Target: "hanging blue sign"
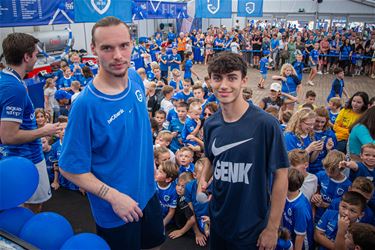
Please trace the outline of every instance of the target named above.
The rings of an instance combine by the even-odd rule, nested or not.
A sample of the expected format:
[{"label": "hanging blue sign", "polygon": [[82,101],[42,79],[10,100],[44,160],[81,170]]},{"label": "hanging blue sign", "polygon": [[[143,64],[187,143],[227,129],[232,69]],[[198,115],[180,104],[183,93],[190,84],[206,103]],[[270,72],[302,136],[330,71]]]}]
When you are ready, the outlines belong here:
[{"label": "hanging blue sign", "polygon": [[237,16],[242,17],[262,17],[263,15],[263,0],[238,0],[238,11]]},{"label": "hanging blue sign", "polygon": [[104,17],[109,16],[115,16],[125,22],[132,22],[132,4],[131,0],[74,0],[75,6],[75,22],[95,22]]},{"label": "hanging blue sign", "polygon": [[196,0],[195,6],[196,10],[196,12],[195,17],[200,18],[231,18],[232,14],[232,1],[226,0]]},{"label": "hanging blue sign", "polygon": [[143,0],[137,1],[133,4],[133,19],[137,20],[146,19],[163,19],[168,18],[172,19],[179,18],[188,18],[187,9],[187,3],[181,3],[163,2],[159,0]]},{"label": "hanging blue sign", "polygon": [[0,27],[8,27],[38,25],[65,24],[68,23],[74,23],[74,0],[55,1],[47,0],[0,0],[0,16],[1,18]]}]

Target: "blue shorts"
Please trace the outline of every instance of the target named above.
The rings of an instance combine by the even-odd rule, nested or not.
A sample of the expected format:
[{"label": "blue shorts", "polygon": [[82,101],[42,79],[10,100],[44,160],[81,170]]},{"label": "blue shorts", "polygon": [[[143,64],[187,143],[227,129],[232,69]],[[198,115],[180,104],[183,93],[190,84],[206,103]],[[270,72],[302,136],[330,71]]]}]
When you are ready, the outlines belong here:
[{"label": "blue shorts", "polygon": [[97,234],[106,241],[112,250],[117,249],[147,249],[156,247],[162,244],[165,240],[165,235],[161,207],[156,193],[149,201],[143,211],[143,216],[140,221],[126,224],[115,228],[103,228],[97,225],[96,224]]},{"label": "blue shorts", "polygon": [[267,78],[267,74],[261,74],[261,76],[265,81]]},{"label": "blue shorts", "polygon": [[316,68],[318,63],[316,61],[315,66],[310,60],[309,62],[309,66],[312,68]]}]

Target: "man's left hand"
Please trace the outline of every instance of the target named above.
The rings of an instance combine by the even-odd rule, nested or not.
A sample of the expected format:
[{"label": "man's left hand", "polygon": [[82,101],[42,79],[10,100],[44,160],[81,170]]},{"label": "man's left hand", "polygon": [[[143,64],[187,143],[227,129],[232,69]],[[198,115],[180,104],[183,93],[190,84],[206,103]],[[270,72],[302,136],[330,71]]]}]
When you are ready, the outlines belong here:
[{"label": "man's left hand", "polygon": [[258,239],[257,245],[260,250],[272,250],[276,248],[278,235],[278,230],[271,229],[267,227],[262,231]]}]

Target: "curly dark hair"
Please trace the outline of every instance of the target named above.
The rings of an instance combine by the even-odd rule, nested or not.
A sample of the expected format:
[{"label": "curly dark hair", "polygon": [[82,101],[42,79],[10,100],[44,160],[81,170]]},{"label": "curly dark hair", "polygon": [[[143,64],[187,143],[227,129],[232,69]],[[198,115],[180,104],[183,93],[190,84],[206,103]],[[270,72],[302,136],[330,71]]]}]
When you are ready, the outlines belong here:
[{"label": "curly dark hair", "polygon": [[230,52],[226,52],[226,51],[218,54],[210,63],[208,67],[208,73],[210,77],[212,73],[219,74],[227,74],[234,71],[241,71],[241,75],[242,79],[246,77],[247,71],[247,65],[246,63],[240,55]]}]

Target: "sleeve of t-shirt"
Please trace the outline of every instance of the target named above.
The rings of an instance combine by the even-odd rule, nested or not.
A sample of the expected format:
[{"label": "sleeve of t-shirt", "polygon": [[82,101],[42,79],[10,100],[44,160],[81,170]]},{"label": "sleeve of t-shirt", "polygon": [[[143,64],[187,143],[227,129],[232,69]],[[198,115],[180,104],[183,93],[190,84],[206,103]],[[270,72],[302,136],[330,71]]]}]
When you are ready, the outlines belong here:
[{"label": "sleeve of t-shirt", "polygon": [[175,190],[174,191],[171,196],[171,198],[169,202],[169,207],[172,208],[176,208],[177,206],[177,202],[178,196]]},{"label": "sleeve of t-shirt", "polygon": [[296,209],[295,214],[296,221],[295,222],[294,232],[298,235],[305,235],[307,230],[308,222],[308,217],[307,219],[308,213],[307,209],[310,209],[307,207],[301,207],[298,209]]},{"label": "sleeve of t-shirt", "polygon": [[185,192],[184,197],[185,195],[185,200],[187,203],[192,202],[192,181],[190,181],[190,182],[186,184],[185,188]]},{"label": "sleeve of t-shirt", "polygon": [[294,149],[298,148],[297,145],[297,141],[295,137],[292,133],[285,133],[284,138],[285,136],[285,140],[286,148],[288,152]]},{"label": "sleeve of t-shirt", "polygon": [[271,172],[272,172],[280,168],[285,168],[289,167],[289,161],[286,149],[283,135],[279,125],[276,120],[273,120],[271,125],[270,132],[272,131],[272,136],[270,139],[270,145],[268,155],[273,156],[271,157],[270,157],[268,166]]},{"label": "sleeve of t-shirt", "polygon": [[317,229],[320,231],[325,232],[330,218],[329,213],[330,210],[326,210],[321,218],[318,222],[316,226],[316,230]]},{"label": "sleeve of t-shirt", "polygon": [[75,174],[80,174],[87,173],[91,171],[91,135],[90,131],[92,126],[90,117],[91,117],[89,110],[88,112],[87,100],[84,98],[78,98],[72,106],[69,116],[69,120],[66,129],[63,143],[62,150],[59,161],[59,165],[64,171]]},{"label": "sleeve of t-shirt", "polygon": [[18,83],[11,87],[5,87],[1,89],[2,93],[1,94],[4,98],[3,97],[0,101],[0,106],[2,106],[3,107],[1,111],[1,116],[0,120],[3,121],[10,121],[20,123],[22,123],[23,119],[23,115],[25,106],[25,99],[27,94],[26,90],[22,85],[17,82]]},{"label": "sleeve of t-shirt", "polygon": [[293,75],[292,76],[292,77],[294,81],[297,86],[301,84],[301,82],[299,78],[297,77],[299,76]]}]

